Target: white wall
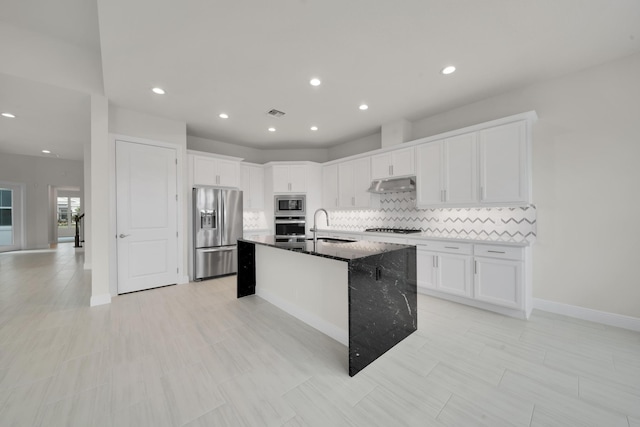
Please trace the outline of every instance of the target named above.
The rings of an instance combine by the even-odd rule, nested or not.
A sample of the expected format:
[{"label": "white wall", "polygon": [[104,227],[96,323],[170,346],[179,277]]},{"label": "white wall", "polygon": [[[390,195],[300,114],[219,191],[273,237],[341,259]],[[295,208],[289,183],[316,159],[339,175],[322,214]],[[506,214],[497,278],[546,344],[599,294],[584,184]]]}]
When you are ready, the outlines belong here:
[{"label": "white wall", "polygon": [[418,138],[529,110],[536,110],[540,119],[533,127],[533,194],[538,214],[538,239],[534,249],[533,293],[536,298],[634,317],[640,317],[640,286],[636,267],[639,257],[637,238],[640,234],[640,201],[638,197],[640,146],[640,53],[627,58],[504,94],[413,123],[413,137]]},{"label": "white wall", "polygon": [[187,148],[190,150],[194,150],[242,158],[247,162],[262,164],[264,161],[263,151],[259,149],[232,144],[214,140],[191,136],[187,136]]},{"label": "white wall", "polygon": [[377,133],[372,135],[342,144],[331,147],[328,150],[328,160],[334,160],[358,154],[374,150],[381,148],[381,133]]},{"label": "white wall", "polygon": [[310,149],[275,149],[263,150],[265,162],[276,161],[309,161],[322,163],[328,161],[328,154],[327,149]]},{"label": "white wall", "polygon": [[49,240],[50,208],[49,199],[49,185],[64,187],[83,187],[83,162],[43,157],[18,155],[2,153],[0,157],[0,181],[25,184],[25,236],[24,249],[49,248]]}]

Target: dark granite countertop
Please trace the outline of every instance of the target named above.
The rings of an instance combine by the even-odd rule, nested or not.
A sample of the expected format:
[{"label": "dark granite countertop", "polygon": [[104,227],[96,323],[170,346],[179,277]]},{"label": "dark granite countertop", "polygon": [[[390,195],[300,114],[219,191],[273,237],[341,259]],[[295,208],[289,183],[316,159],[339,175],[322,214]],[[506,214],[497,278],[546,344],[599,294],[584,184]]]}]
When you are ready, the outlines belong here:
[{"label": "dark granite countertop", "polygon": [[278,239],[272,235],[267,236],[258,236],[254,238],[249,238],[237,239],[241,241],[273,247],[341,261],[349,261],[367,257],[401,249],[414,247],[411,245],[395,244],[367,241],[337,242],[318,240],[316,247],[312,239],[305,238],[293,239]]}]

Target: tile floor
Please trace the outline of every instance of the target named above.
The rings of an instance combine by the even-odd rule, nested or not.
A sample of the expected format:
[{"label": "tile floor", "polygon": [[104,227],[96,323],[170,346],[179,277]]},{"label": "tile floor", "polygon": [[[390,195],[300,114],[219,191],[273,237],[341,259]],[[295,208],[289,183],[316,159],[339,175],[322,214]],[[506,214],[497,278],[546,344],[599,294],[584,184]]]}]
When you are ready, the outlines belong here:
[{"label": "tile floor", "polygon": [[348,377],[346,348],[258,298],[235,299],[235,276],[115,297],[110,305],[89,308],[90,278],[82,269],[82,254],[75,254],[71,245],[60,244],[57,250],[0,254],[0,426],[496,426],[640,426],[640,334],[537,311],[527,322],[419,295],[419,330],[353,378]]}]

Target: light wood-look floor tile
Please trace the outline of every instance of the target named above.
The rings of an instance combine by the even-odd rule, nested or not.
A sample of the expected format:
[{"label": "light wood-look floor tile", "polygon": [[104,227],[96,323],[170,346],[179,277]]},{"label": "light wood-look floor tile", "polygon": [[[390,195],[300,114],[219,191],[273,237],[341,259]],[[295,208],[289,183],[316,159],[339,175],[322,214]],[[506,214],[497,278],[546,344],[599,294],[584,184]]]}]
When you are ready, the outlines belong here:
[{"label": "light wood-look floor tile", "polygon": [[257,297],[235,298],[235,276],[117,296],[109,305],[90,308],[90,273],[83,270],[83,255],[74,253],[72,246],[60,244],[58,250],[0,254],[0,425],[5,426],[218,426],[485,426],[640,426],[640,333],[537,311],[527,322],[422,295],[418,296],[418,331],[352,378],[347,375],[347,348]]}]

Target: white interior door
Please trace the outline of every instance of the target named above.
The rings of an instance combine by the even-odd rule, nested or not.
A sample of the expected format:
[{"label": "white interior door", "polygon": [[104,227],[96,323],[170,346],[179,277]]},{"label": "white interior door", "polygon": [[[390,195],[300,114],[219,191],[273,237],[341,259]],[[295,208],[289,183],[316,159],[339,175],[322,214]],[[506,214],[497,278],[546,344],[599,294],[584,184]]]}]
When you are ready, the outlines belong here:
[{"label": "white interior door", "polygon": [[177,264],[178,248],[177,227],[177,167],[176,162],[177,154],[175,149],[147,145],[122,141],[116,141],[117,228],[118,294],[178,283]]}]

